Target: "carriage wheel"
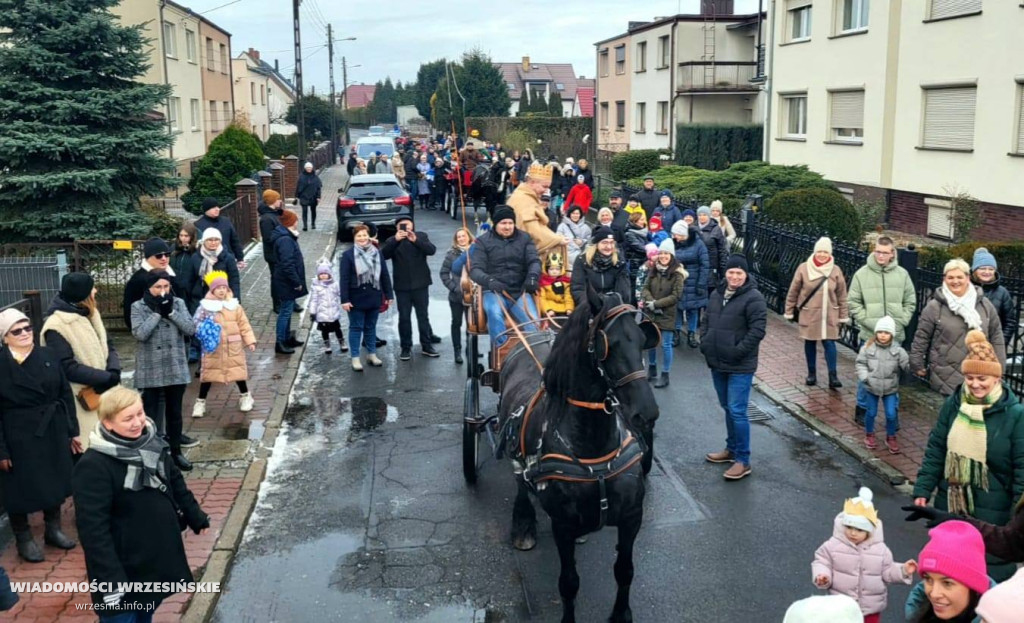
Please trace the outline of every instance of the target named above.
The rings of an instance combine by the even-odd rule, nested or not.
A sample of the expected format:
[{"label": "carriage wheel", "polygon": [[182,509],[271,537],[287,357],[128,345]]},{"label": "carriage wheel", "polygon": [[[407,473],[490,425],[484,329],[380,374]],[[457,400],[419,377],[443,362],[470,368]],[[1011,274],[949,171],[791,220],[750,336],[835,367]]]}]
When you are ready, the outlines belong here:
[{"label": "carriage wheel", "polygon": [[462,453],[463,473],[467,484],[475,484],[477,480],[477,471],[479,456],[479,432],[478,423],[480,418],[479,407],[479,381],[473,377],[467,380],[464,401],[464,416],[462,438]]}]

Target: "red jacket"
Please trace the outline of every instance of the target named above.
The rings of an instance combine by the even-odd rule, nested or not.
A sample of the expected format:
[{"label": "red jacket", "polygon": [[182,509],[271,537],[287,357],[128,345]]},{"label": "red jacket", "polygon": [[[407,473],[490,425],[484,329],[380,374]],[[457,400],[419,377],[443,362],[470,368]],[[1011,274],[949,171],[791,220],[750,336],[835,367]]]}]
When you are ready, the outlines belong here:
[{"label": "red jacket", "polygon": [[592,190],[585,183],[576,183],[570,190],[566,198],[564,210],[568,211],[568,208],[574,205],[579,206],[586,216],[593,200]]}]

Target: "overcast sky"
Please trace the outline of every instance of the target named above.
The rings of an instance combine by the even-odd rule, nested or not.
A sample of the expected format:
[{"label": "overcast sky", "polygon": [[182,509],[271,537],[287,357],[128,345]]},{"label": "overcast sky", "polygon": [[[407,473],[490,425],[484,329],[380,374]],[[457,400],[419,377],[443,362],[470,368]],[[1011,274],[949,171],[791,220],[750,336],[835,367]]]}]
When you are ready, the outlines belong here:
[{"label": "overcast sky", "polygon": [[[595,77],[595,42],[625,32],[628,21],[643,21],[679,13],[697,13],[700,0],[521,0],[493,3],[465,0],[436,2],[413,0],[302,0],[301,14],[305,88],[315,87],[317,93],[329,91],[329,79],[325,24],[332,23],[336,39],[354,36],[358,40],[335,43],[335,82],[337,91],[342,91],[341,56],[348,58],[348,82],[373,84],[389,75],[393,81],[413,81],[420,64],[443,57],[454,58],[477,46],[497,62],[519,62],[524,55],[540,63],[572,63],[578,76]],[[217,9],[232,0],[176,0],[231,32],[234,56],[251,47],[260,50],[262,58],[272,64],[278,58],[283,73],[290,77],[294,69],[291,2],[287,0],[240,0]],[[759,0],[736,0],[736,13],[756,13]]]}]

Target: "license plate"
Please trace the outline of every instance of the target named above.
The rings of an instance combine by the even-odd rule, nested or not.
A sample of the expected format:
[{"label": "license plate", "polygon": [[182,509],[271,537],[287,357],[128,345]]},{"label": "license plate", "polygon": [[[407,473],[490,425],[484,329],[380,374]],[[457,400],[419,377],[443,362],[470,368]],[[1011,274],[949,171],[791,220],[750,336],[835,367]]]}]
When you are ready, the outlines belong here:
[{"label": "license plate", "polygon": [[376,212],[385,211],[391,208],[391,203],[373,203],[369,204],[364,204],[364,211],[371,212]]}]

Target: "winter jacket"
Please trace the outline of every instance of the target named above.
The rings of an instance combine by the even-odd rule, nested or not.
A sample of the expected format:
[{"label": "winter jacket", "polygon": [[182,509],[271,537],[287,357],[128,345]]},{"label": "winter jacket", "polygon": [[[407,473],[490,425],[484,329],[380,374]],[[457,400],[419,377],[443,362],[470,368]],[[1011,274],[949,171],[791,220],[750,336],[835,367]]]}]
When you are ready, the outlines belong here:
[{"label": "winter jacket", "polygon": [[[837,265],[833,265],[825,284],[820,284],[821,277],[811,278],[808,263],[813,259],[809,259],[797,267],[786,298],[785,307],[785,319],[793,318],[797,306],[803,304],[798,319],[801,340],[838,340],[840,325],[850,320],[846,282],[841,270]],[[826,295],[828,308],[824,309]]]},{"label": "winter jacket", "polygon": [[[661,191],[653,188],[650,190],[643,188],[636,193],[638,199],[646,214],[647,220],[658,210],[660,203]],[[667,227],[664,229],[668,230],[671,228]]]},{"label": "winter jacket", "polygon": [[471,270],[470,278],[484,289],[492,291],[499,287],[516,300],[521,296],[525,284],[529,281],[539,282],[541,267],[536,248],[530,236],[524,231],[517,229],[507,238],[499,236],[492,230],[477,238],[469,253]]},{"label": "winter jacket", "polygon": [[[986,410],[984,418],[987,436],[987,465],[989,478],[988,492],[976,486],[973,491],[974,507],[973,517],[998,526],[1005,525],[1011,518],[1016,503],[1024,493],[1024,407],[1009,387],[1004,383],[1000,400]],[[941,510],[948,510],[947,494],[948,484],[945,475],[948,436],[950,428],[959,411],[961,397],[959,390],[946,399],[929,436],[922,463],[915,482],[913,497],[929,498],[935,491],[934,506]]]},{"label": "winter jacket", "polygon": [[545,315],[549,312],[553,312],[556,316],[567,316],[571,314],[575,307],[571,294],[569,277],[564,274],[558,277],[551,277],[547,275],[542,275],[540,281],[540,287],[538,295],[538,306],[540,314]]},{"label": "winter jacket", "polygon": [[903,348],[893,339],[888,346],[882,346],[874,340],[869,340],[862,347],[856,359],[856,370],[859,381],[866,384],[868,391],[875,396],[887,396],[898,392],[901,371],[906,372],[909,368],[909,356]]},{"label": "winter jacket", "polygon": [[193,322],[196,329],[208,317],[221,326],[221,336],[217,349],[211,353],[203,353],[201,365],[201,382],[231,383],[248,378],[245,348],[258,342],[244,310],[236,298],[223,301],[216,299],[205,298],[201,302]]},{"label": "winter jacket", "polygon": [[172,294],[184,300],[190,312],[194,313],[195,307],[198,303],[198,301],[193,300],[188,282],[192,267],[192,257],[199,252],[195,250],[188,251],[178,246],[171,256],[169,265],[174,275],[172,285]]},{"label": "winter jacket", "polygon": [[25,360],[19,364],[7,348],[0,349],[0,460],[10,460],[15,468],[7,472],[0,471],[0,499],[7,513],[29,513],[58,506],[71,494],[72,458],[69,441],[80,434],[74,399],[57,354],[50,348],[36,346]]},{"label": "winter jacket", "polygon": [[448,298],[449,302],[454,304],[463,301],[463,296],[461,284],[461,270],[456,271],[453,266],[456,260],[467,253],[467,252],[454,245],[446,252],[440,271],[440,277],[443,284],[448,292]]},{"label": "winter jacket", "polygon": [[622,247],[628,269],[632,279],[635,279],[638,270],[647,260],[646,244],[648,243],[648,230],[645,228],[638,228],[633,225],[629,225],[624,234],[623,238]]},{"label": "winter jacket", "polygon": [[281,224],[280,221],[281,210],[274,209],[261,203],[258,207],[259,221],[259,227],[262,243],[264,259],[272,266],[276,261],[274,254],[272,239],[272,234],[275,228]]},{"label": "winter jacket", "polygon": [[[589,243],[592,233],[591,227],[582,219],[577,223],[573,223],[568,216],[564,216],[557,229],[557,234],[563,236],[567,237],[571,240],[567,245],[568,265],[574,264],[577,258]],[[576,240],[582,241],[578,244]]]},{"label": "winter jacket", "polygon": [[571,206],[580,206],[585,216],[590,209],[593,199],[592,191],[586,184],[576,183],[568,192],[565,202],[566,210]]},{"label": "winter jacket", "polygon": [[319,176],[314,172],[309,174],[304,170],[300,172],[296,188],[295,195],[301,205],[314,205],[318,203],[322,193],[322,182]]},{"label": "winter jacket", "polygon": [[682,220],[682,212],[673,202],[667,207],[661,206],[659,202],[659,206],[655,209],[654,214],[660,215],[662,222],[662,230],[670,233],[674,223]]},{"label": "winter jacket", "polygon": [[674,331],[677,304],[683,293],[687,273],[681,264],[673,258],[664,274],[659,270],[656,265],[650,268],[640,299],[646,302],[653,302],[655,310],[651,315],[656,326],[663,331]]},{"label": "winter jacket", "polygon": [[[134,302],[142,299],[146,289],[145,282],[147,273],[154,269],[144,258],[139,267],[131,276],[125,286],[122,299],[122,318],[127,329],[131,331],[131,306]],[[191,267],[181,274],[169,264],[167,269],[163,269],[173,278],[172,289],[175,296],[181,296],[176,289],[179,283],[186,288],[191,288]]]},{"label": "winter jacket", "polygon": [[184,337],[194,335],[195,329],[191,316],[183,299],[174,297],[172,312],[166,317],[155,311],[143,300],[137,301],[132,305],[133,335],[137,340],[135,373],[133,378],[136,389],[155,388],[189,384],[192,379],[188,366],[188,357]]},{"label": "winter jacket", "polygon": [[391,160],[391,166],[392,172],[403,188],[405,187],[406,171],[404,164],[397,155]]},{"label": "winter jacket", "polygon": [[993,282],[983,284],[975,282],[975,284],[982,288],[985,297],[992,303],[996,310],[1001,324],[1004,337],[1004,342],[1011,351],[1018,326],[1018,318],[1012,296],[1006,288],[1000,284],[1001,277],[997,274]]},{"label": "winter jacket", "polygon": [[309,289],[310,293],[307,305],[311,320],[320,323],[331,323],[339,320],[342,312],[340,296],[340,286],[338,280],[333,278],[328,282],[323,282],[317,278],[313,279]]},{"label": "winter jacket", "polygon": [[[241,299],[240,275],[235,257],[222,245],[221,250],[213,267],[212,271],[224,271],[228,276],[229,287],[236,298]],[[185,281],[189,284],[191,298],[197,302],[203,300],[209,288],[205,281],[200,275],[203,258],[200,251],[193,255],[191,269]]]},{"label": "winter jacket", "polygon": [[[920,581],[912,588],[904,607],[905,622],[913,623],[924,620],[921,618],[931,611],[931,604],[927,596],[924,582]],[[950,620],[950,623],[981,623],[982,619],[973,610],[969,610],[957,618]],[[990,589],[998,584],[990,578]]]},{"label": "winter jacket", "polygon": [[891,551],[884,543],[883,526],[881,519],[864,542],[856,545],[847,538],[842,522],[843,512],[834,519],[833,536],[816,550],[811,567],[813,580],[819,576],[826,576],[829,582],[827,587],[830,594],[845,595],[857,601],[864,615],[884,612],[887,605],[887,584],[911,584],[912,576],[905,576],[901,565],[895,562]]},{"label": "winter jacket", "polygon": [[683,266],[689,276],[684,289],[684,294],[678,305],[679,310],[692,311],[707,307],[709,298],[709,286],[711,276],[708,252],[695,227],[690,226],[689,231],[689,236],[686,241],[676,243],[676,250],[675,257]]},{"label": "winter jacket", "polygon": [[380,277],[380,289],[375,288],[371,285],[359,285],[355,265],[354,247],[345,251],[341,256],[338,278],[341,304],[351,303],[355,309],[366,311],[379,309],[384,299],[392,300],[394,296],[391,280],[386,261],[380,257],[381,272]]},{"label": "winter jacket", "polygon": [[747,282],[737,289],[729,299],[725,299],[727,284],[723,281],[711,296],[707,310],[707,321],[702,330],[700,347],[710,369],[721,372],[743,374],[753,374],[757,371],[759,346],[765,335],[767,316],[766,302],[758,290],[753,276],[748,274]]},{"label": "winter jacket", "polygon": [[351,153],[348,157],[346,164],[346,170],[350,178],[356,174],[355,172],[358,165],[357,157],[355,153]]},{"label": "winter jacket", "polygon": [[630,303],[632,299],[631,284],[628,271],[624,260],[620,257],[617,262],[605,270],[599,270],[593,265],[587,262],[586,253],[582,253],[574,262],[571,278],[571,293],[576,307],[584,303],[589,285],[600,295],[615,292],[620,295],[624,303]]},{"label": "winter jacket", "polygon": [[[41,331],[41,345],[49,347],[60,362],[66,379],[71,384],[71,392],[76,397],[84,387],[90,387],[100,394],[120,383],[121,363],[113,344],[108,341],[102,318],[98,310],[90,316],[86,309],[67,303],[57,295],[48,310],[48,317]],[[88,432],[94,428],[97,422],[97,411],[87,411],[76,399],[75,410],[83,446],[88,447]]]},{"label": "winter jacket", "polygon": [[610,225],[615,237],[616,242],[619,244],[623,244],[624,240],[624,235],[629,225],[629,215],[625,210],[623,206],[618,209],[612,209],[613,215],[613,219]]},{"label": "winter jacket", "polygon": [[273,296],[280,301],[294,300],[307,295],[305,268],[303,256],[295,235],[283,225],[279,225],[274,231],[272,237],[277,260],[271,282]]},{"label": "winter jacket", "polygon": [[199,231],[201,237],[206,228],[213,227],[219,230],[222,235],[222,243],[239,262],[244,258],[244,250],[241,244],[240,239],[231,221],[224,217],[219,217],[213,220],[204,214],[193,223]]},{"label": "winter jacket", "polygon": [[724,277],[725,267],[729,254],[729,247],[724,232],[714,219],[709,218],[708,223],[702,226],[697,223],[702,239],[708,249],[710,266],[712,271],[713,280],[708,283],[713,286]]},{"label": "winter jacket", "polygon": [[897,326],[896,341],[902,343],[905,336],[905,330],[912,318],[916,308],[917,294],[913,283],[907,271],[898,265],[896,256],[883,267],[878,265],[874,254],[868,256],[866,265],[857,270],[850,282],[848,300],[851,319],[855,321],[860,330],[860,340],[865,341],[873,337],[875,325],[879,319],[887,315],[893,318]]},{"label": "winter jacket", "polygon": [[[941,288],[934,290],[931,300],[925,305],[918,319],[918,324],[911,347],[910,356],[911,371],[928,370],[931,388],[945,396],[951,395],[964,380],[959,367],[967,354],[965,339],[968,329],[966,322],[949,308]],[[977,294],[976,310],[981,318],[981,329],[993,347],[1000,363],[1006,368],[1006,350],[997,311],[983,295],[980,288],[976,288]]]},{"label": "winter jacket", "polygon": [[584,176],[584,184],[588,186],[592,191],[595,185],[592,171],[587,167],[577,167],[575,172],[575,176],[582,175]]},{"label": "winter jacket", "polygon": [[427,288],[433,283],[427,258],[436,253],[436,247],[430,240],[426,232],[417,232],[415,243],[409,239],[399,240],[394,236],[387,239],[382,246],[380,250],[383,259],[392,261],[392,286],[397,291],[409,291]]},{"label": "winter jacket", "polygon": [[962,518],[978,528],[984,539],[986,553],[1010,562],[1024,562],[1024,496],[1017,503],[1012,519],[1004,526],[995,525],[972,517]]},{"label": "winter jacket", "polygon": [[[161,477],[167,483],[166,492],[146,486],[137,492],[124,487],[128,464],[94,450],[86,451],[74,468],[72,480],[77,530],[84,553],[88,577],[98,582],[111,582],[115,590],[118,582],[192,582],[193,578],[186,555],[175,506],[181,510],[188,525],[194,532],[209,526],[209,519],[199,506],[170,455],[170,447],[165,447],[162,461],[167,470]],[[151,611],[168,593],[129,593],[124,594],[121,605],[140,604],[139,611]],[[93,592],[93,604],[103,605],[103,593]]]},{"label": "winter jacket", "polygon": [[565,244],[563,239],[548,228],[549,221],[540,202],[539,196],[534,192],[530,186],[524,184],[519,186],[507,201],[507,205],[513,208],[516,216],[516,227],[530,235],[538,253],[543,253]]}]

